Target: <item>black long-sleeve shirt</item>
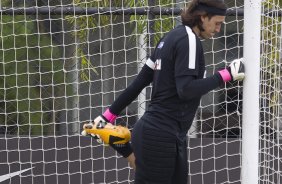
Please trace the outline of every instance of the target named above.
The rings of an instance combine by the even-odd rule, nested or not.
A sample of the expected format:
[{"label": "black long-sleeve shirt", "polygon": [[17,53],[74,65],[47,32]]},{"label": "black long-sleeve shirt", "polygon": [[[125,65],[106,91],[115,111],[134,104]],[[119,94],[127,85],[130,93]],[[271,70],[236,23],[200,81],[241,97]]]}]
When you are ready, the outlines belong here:
[{"label": "black long-sleeve shirt", "polygon": [[148,60],[136,78],[113,103],[110,108],[111,112],[117,115],[139,95],[142,90],[152,82],[153,86],[151,100],[149,107],[147,112],[155,113],[159,116],[163,116],[165,120],[169,119],[180,122],[187,122],[191,124],[200,101],[201,97],[208,92],[220,86],[223,82],[223,81],[219,73],[216,73],[210,77],[204,78],[205,68],[205,64],[204,55],[201,43],[199,39],[189,27],[183,25],[176,28],[169,32],[158,44],[153,54]]}]

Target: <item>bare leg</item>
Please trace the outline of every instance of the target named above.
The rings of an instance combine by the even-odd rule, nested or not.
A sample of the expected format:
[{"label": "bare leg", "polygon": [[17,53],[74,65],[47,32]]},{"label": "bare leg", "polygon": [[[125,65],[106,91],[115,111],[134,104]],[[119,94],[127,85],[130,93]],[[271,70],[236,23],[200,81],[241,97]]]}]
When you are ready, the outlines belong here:
[{"label": "bare leg", "polygon": [[135,170],[136,170],[135,160],[135,156],[134,153],[132,153],[126,158],[129,163],[130,166]]}]

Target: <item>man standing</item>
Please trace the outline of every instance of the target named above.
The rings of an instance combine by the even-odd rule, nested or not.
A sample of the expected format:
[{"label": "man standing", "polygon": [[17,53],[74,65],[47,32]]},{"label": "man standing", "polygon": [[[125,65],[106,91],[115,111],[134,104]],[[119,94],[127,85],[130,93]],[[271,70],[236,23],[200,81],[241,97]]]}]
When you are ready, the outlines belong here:
[{"label": "man standing", "polygon": [[[131,85],[127,87],[124,91],[103,114],[95,119],[93,124],[88,124],[84,126],[85,129],[93,128],[102,123],[109,123],[105,126],[116,128],[111,123],[115,120],[119,113],[137,97],[144,87],[152,83],[152,94],[150,104],[148,108],[142,117],[135,125],[133,130],[131,143],[117,144],[110,142],[109,144],[129,161],[135,169],[135,184],[186,184],[188,171],[187,160],[187,139],[186,135],[192,123],[201,99],[203,95],[229,81],[243,80],[244,76],[244,70],[242,59],[234,60],[226,69],[218,71],[214,75],[204,78],[205,68],[205,63],[204,54],[200,38],[207,39],[213,37],[216,33],[220,32],[221,26],[225,19],[226,11],[227,7],[222,0],[192,0],[185,11],[182,12],[182,25],[175,28],[168,33],[160,40],[153,53]],[[111,131],[107,134],[111,137]]]}]

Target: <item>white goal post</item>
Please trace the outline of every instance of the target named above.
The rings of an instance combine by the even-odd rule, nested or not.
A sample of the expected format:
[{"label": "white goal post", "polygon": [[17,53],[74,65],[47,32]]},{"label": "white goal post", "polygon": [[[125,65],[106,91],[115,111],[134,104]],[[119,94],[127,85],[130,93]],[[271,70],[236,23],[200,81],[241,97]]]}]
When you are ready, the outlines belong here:
[{"label": "white goal post", "polygon": [[243,97],[243,112],[242,135],[242,171],[241,169],[242,184],[258,183],[259,179],[258,169],[259,163],[259,122],[260,112],[259,104],[260,96],[259,92],[260,82],[260,55],[261,15],[261,0],[252,0],[250,1],[245,1],[244,8],[244,56],[245,62],[246,76],[246,80],[244,80]]},{"label": "white goal post", "polygon": [[[84,122],[92,120],[103,112],[134,79],[157,43],[158,39],[180,23],[180,12],[186,5],[184,0],[146,0],[142,1],[130,0],[110,1],[88,0],[39,0],[33,1],[1,0],[0,5],[0,183],[38,184],[62,183],[89,184],[123,184],[134,183],[134,171],[123,158],[107,146],[98,144],[95,140],[79,135]],[[205,54],[207,75],[211,75],[218,70],[225,67],[234,59],[245,57],[246,80],[242,82],[230,82],[206,95],[202,99],[192,127],[188,133],[188,184],[228,183],[233,184],[277,184],[282,182],[281,166],[282,152],[281,148],[282,102],[281,82],[282,60],[281,0],[225,0],[228,7],[226,19],[219,34],[210,40],[202,40]],[[144,112],[150,99],[151,86],[143,90],[139,97],[122,112],[116,123],[132,128],[137,120]]]}]

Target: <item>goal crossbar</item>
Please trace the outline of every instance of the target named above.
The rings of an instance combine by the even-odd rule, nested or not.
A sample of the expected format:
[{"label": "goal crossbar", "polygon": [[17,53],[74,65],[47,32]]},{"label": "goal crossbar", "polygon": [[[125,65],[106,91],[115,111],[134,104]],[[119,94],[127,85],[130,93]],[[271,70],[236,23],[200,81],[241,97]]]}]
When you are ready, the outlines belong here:
[{"label": "goal crossbar", "polygon": [[[68,7],[67,6],[61,7],[49,7],[44,6],[40,7],[28,7],[24,8],[20,7],[3,7],[0,9],[0,13],[4,15],[34,15],[38,14],[43,15],[62,15],[60,14],[67,15],[90,15],[94,14],[109,15],[145,15],[149,14],[162,15],[179,15],[183,9],[181,8],[176,8],[154,7],[139,7],[131,8],[133,7],[128,8],[112,7],[86,8],[74,6]],[[242,8],[237,8],[239,9],[231,9],[227,10],[227,16],[233,16],[237,15],[239,16],[243,16],[244,12]]]}]

